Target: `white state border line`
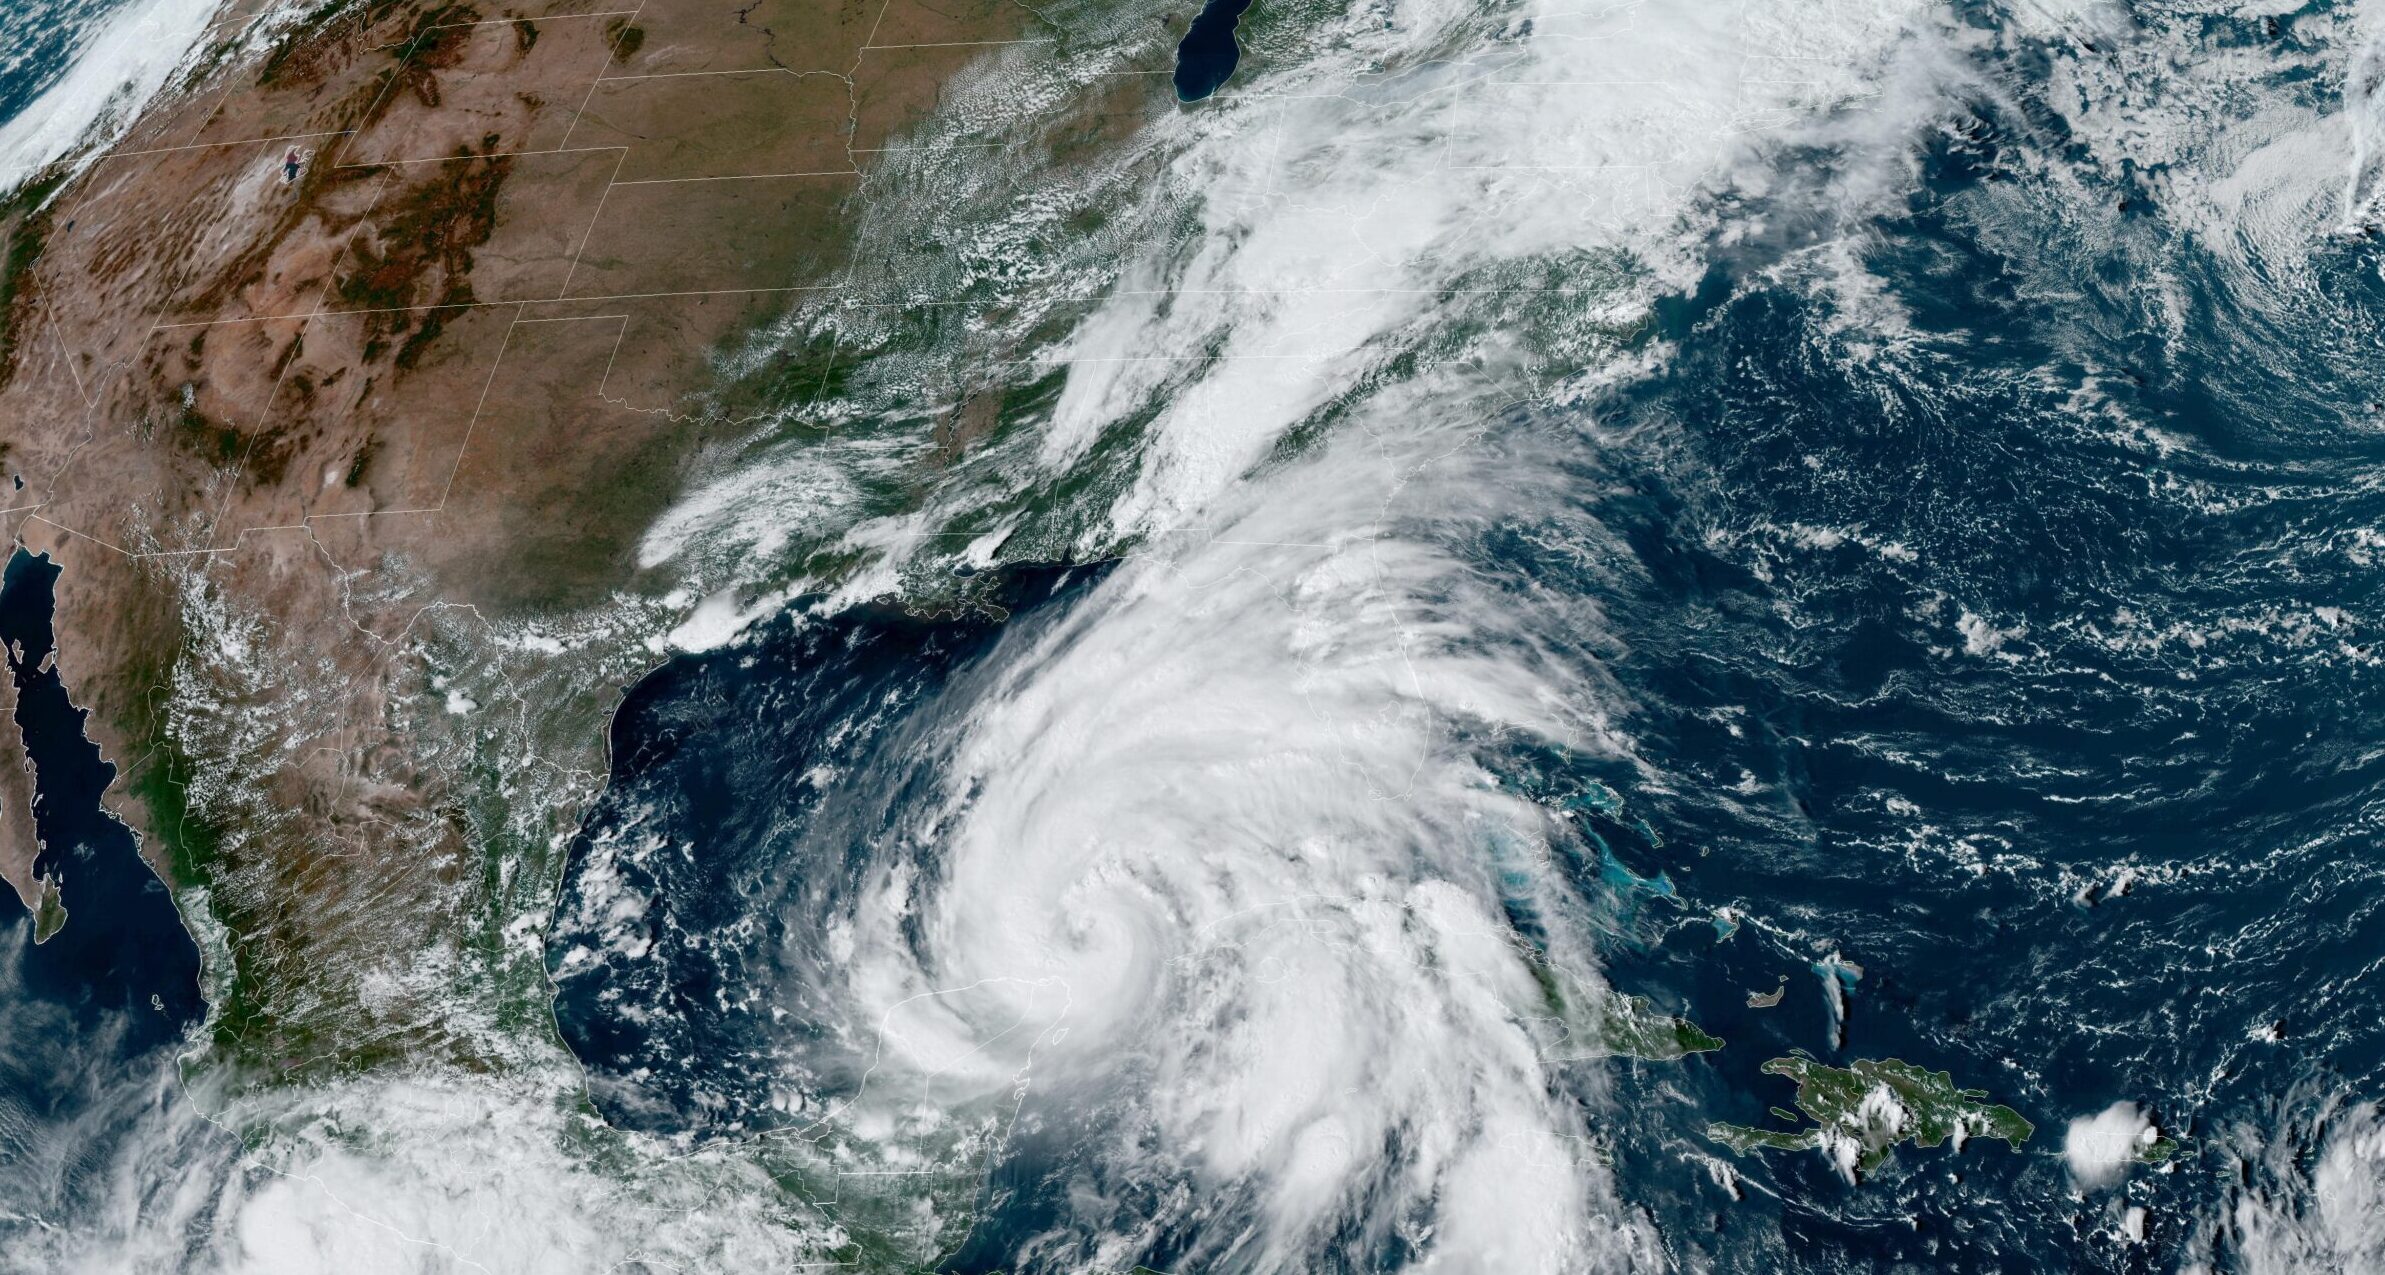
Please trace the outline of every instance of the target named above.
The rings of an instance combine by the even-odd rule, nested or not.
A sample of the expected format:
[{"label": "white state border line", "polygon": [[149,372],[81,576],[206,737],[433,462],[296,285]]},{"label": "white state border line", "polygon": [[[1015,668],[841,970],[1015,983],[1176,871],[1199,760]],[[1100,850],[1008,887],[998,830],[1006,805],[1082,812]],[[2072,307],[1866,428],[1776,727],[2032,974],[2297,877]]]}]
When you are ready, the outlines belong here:
[{"label": "white state border line", "polygon": [[[481,309],[512,305],[575,305],[630,300],[834,291],[847,287],[845,282],[822,284],[530,298],[512,297],[467,302],[431,303],[416,306],[322,310],[163,323],[152,326],[151,332],[337,316]],[[1055,298],[1057,304],[1094,304],[1113,297],[1260,297],[1334,295],[1361,296],[1564,296],[1602,292],[1586,285],[1522,288],[1370,288],[1366,287],[1126,289]],[[930,309],[983,304],[975,301],[904,298],[877,300],[853,298],[843,304],[864,309]]]},{"label": "white state border line", "polygon": [[[568,144],[594,96],[606,82],[722,75],[784,74],[799,79],[817,74],[850,80],[852,72],[798,71],[781,67],[610,76],[599,68],[558,145],[550,148],[493,153],[485,156],[436,156],[358,161],[346,160],[359,138],[359,129],[330,130],[221,141],[194,141],[171,146],[114,152],[101,159],[132,158],[184,151],[248,146],[262,149],[275,143],[337,137],[335,169],[400,166],[551,154],[592,154],[619,151],[615,169],[573,251],[563,285],[556,297],[382,308],[332,309],[320,306],[305,312],[170,323],[153,321],[142,338],[145,343],[159,332],[250,323],[298,322],[301,336],[316,318],[382,313],[419,313],[515,306],[516,312],[499,349],[437,505],[417,510],[362,511],[303,516],[301,523],[244,528],[235,533],[231,545],[200,549],[135,552],[30,511],[26,518],[133,557],[188,556],[233,552],[251,531],[303,530],[317,518],[441,512],[445,506],[515,326],[528,322],[576,322],[610,318],[623,323],[613,353],[615,359],[628,327],[629,315],[526,316],[524,312],[533,305],[584,305],[615,301],[658,300],[719,296],[781,295],[842,290],[850,285],[852,276],[826,284],[623,293],[571,296],[570,289],[585,251],[600,224],[613,187],[752,180],[869,177],[859,168],[794,172],[621,180],[617,175],[633,147],[627,144],[573,147]],[[404,40],[369,47],[374,50],[404,47],[407,51],[383,83],[374,104],[387,97],[425,37],[436,31],[534,22],[626,17],[625,31],[646,8],[643,0],[634,8],[435,24],[412,33]],[[1032,37],[1012,40],[876,43],[876,34],[897,0],[885,0],[864,43],[855,50],[854,72],[869,52],[917,49],[1046,46],[1060,43],[1060,37]],[[989,148],[996,144],[956,144],[848,148],[848,155],[905,153]],[[617,58],[620,35],[607,43],[607,68]],[[852,302],[875,307],[914,305],[918,302]],[[343,259],[353,244],[353,234],[341,243]],[[377,207],[387,178],[371,203]],[[279,393],[279,377],[267,401]],[[49,502],[26,507],[35,511]],[[89,403],[91,390],[82,390]],[[613,360],[608,358],[607,380]]]}]

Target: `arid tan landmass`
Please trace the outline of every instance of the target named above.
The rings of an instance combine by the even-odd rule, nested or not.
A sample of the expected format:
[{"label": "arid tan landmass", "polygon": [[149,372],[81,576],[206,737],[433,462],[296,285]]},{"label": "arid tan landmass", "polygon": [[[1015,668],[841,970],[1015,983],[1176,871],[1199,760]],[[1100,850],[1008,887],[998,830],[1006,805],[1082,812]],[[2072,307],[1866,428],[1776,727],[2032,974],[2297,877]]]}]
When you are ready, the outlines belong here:
[{"label": "arid tan landmass", "polygon": [[[624,633],[541,633],[539,624],[608,599],[653,597],[670,586],[633,552],[717,420],[677,408],[709,387],[711,354],[850,270],[856,205],[872,173],[985,43],[1054,35],[1033,12],[1007,0],[763,0],[755,5],[369,2],[320,13],[252,56],[218,49],[203,74],[151,106],[119,143],[69,178],[38,181],[0,210],[0,421],[8,422],[0,467],[25,483],[2,515],[15,542],[62,562],[56,619],[64,677],[121,778],[111,796],[202,940],[220,1058],[280,1076],[409,1056],[485,1064],[486,1040],[543,998],[543,954],[511,921],[543,908],[578,805],[603,777],[603,722],[647,654]],[[0,722],[0,874],[35,903],[23,753],[12,718]],[[979,428],[966,408],[945,429],[948,450]]]},{"label": "arid tan landmass", "polygon": [[12,678],[0,673],[0,875],[16,890],[28,909],[40,915],[45,890],[34,874],[40,847],[34,824],[31,765],[15,723],[17,693]]}]

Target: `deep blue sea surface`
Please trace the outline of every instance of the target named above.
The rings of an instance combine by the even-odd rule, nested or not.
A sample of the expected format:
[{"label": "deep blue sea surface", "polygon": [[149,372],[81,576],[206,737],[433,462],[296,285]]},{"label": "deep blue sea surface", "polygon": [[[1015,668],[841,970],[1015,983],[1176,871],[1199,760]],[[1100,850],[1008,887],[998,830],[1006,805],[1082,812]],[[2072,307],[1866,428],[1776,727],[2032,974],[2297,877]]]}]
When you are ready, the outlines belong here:
[{"label": "deep blue sea surface", "polygon": [[[55,588],[63,572],[46,557],[17,550],[9,557],[0,591],[0,641],[17,694],[15,717],[35,770],[34,822],[43,847],[36,872],[58,878],[71,921],[57,934],[25,955],[25,990],[72,1007],[86,1027],[107,1015],[128,1014],[131,1028],[120,1043],[134,1052],[169,1042],[198,1016],[197,954],[163,885],[140,859],[132,833],[101,808],[100,798],[117,773],[84,734],[85,711],[75,706],[57,668],[43,668],[54,648],[51,625]],[[0,926],[22,917],[24,910],[12,891],[0,890]]]},{"label": "deep blue sea surface", "polygon": [[0,124],[15,118],[63,75],[91,30],[120,5],[89,0],[13,0],[8,12],[6,46],[0,49]]},{"label": "deep blue sea surface", "polygon": [[[7,647],[6,675],[17,690],[16,720],[34,765],[35,823],[42,842],[41,871],[59,879],[68,922],[42,945],[32,943],[33,919],[12,890],[0,887],[0,1242],[14,1250],[17,1227],[72,1228],[114,1196],[126,1136],[161,1095],[173,1051],[203,1016],[198,954],[163,885],[139,857],[133,834],[100,808],[100,797],[116,773],[83,734],[83,714],[56,668],[42,668],[54,648],[51,621],[57,591],[74,587],[57,564],[12,546],[0,584],[0,645]],[[105,0],[28,0],[10,7],[0,57],[0,125],[14,119],[64,75],[91,32],[122,6]]]},{"label": "deep blue sea surface", "polygon": [[[1655,1225],[1678,1266],[1714,1271],[2167,1271],[2208,1252],[2227,1270],[2250,1264],[2207,1228],[2237,1208],[2312,1213],[2313,1168],[2348,1095],[2385,1095],[2385,687],[2373,617],[2385,613],[2385,246],[2354,236],[2313,245],[2306,261],[2219,260],[2165,216],[2169,189],[2150,176],[2048,181],[2068,146],[2032,66],[1990,68],[2007,92],[1929,142],[1918,188],[1853,246],[1879,295],[1854,299],[1794,264],[1819,235],[1786,187],[1646,335],[1668,355],[1579,414],[1518,410],[1474,444],[1490,450],[1566,436],[1565,502],[1485,521],[1459,549],[1474,573],[1507,589],[1595,597],[1607,630],[1588,639],[1628,703],[1635,767],[1487,739],[1464,741],[1500,785],[1588,812],[1565,866],[1608,925],[1598,957],[1615,986],[1693,1018],[1728,1047],[1675,1062],[1598,1064],[1601,1144],[1624,1202]],[[984,691],[1000,644],[1058,622],[1103,582],[1103,568],[1059,565],[1004,576],[997,610],[787,615],[730,648],[674,660],[635,686],[613,724],[613,776],[573,846],[550,948],[559,1021],[600,1109],[620,1126],[703,1141],[787,1124],[779,1079],[800,1070],[824,1092],[851,1088],[859,1058],[826,969],[874,848],[937,791],[921,733]],[[27,1216],[106,1197],[110,1089],[167,1053],[200,1017],[194,949],[124,829],[98,809],[109,776],[47,655],[57,565],[16,551],[0,584],[0,629],[38,779],[40,827],[72,917],[39,947],[23,907],[0,891],[0,1171]],[[1702,1132],[1711,1119],[1763,1124],[1791,1089],[1759,1065],[1796,1048],[1830,1061],[1893,1056],[1947,1071],[2036,1122],[2027,1145],[1903,1150],[1859,1187],[1811,1153],[1728,1159]],[[1026,1271],[1018,1241],[1067,1226],[1076,1192],[1136,1195],[1082,1166],[1072,1112],[1047,1112],[991,1165],[982,1224],[948,1269]],[[2135,1174],[2126,1198],[2147,1208],[2143,1243],[2115,1238],[2107,1199],[2079,1193],[2059,1152],[2067,1120],[2138,1102],[2182,1144],[2169,1170]],[[25,10],[25,39],[0,61],[0,119],[32,100],[74,46],[61,10]],[[1179,48],[1178,96],[1198,101],[1233,74],[1243,0],[1210,0]],[[1156,1235],[1137,1260],[1168,1270],[1215,1248],[1193,1228]],[[2284,38],[2276,22],[2216,16],[2211,29],[2246,42]],[[1349,1251],[1340,1270],[1376,1270],[1407,1254]],[[1587,562],[1577,546],[1613,542],[1625,560]]]},{"label": "deep blue sea surface", "polygon": [[[2216,260],[2161,217],[2157,185],[2095,190],[2084,205],[2031,185],[2021,151],[2060,152],[2064,139],[2023,97],[1938,134],[1917,191],[1859,249],[1897,319],[1894,332],[1783,263],[1809,244],[1785,203],[1764,239],[1727,248],[1702,286],[1660,307],[1663,369],[1597,405],[1605,428],[1573,454],[1571,509],[1526,511],[1483,529],[1468,553],[1486,578],[1600,596],[1647,773],[1559,758],[1491,754],[1506,782],[1553,795],[1604,783],[1628,803],[1584,852],[1583,891],[1615,895],[1607,971],[1618,986],[1690,1015],[1729,1046],[1679,1063],[1616,1065],[1615,1177],[1683,1262],[1714,1271],[2169,1270],[2202,1251],[2238,1261],[2210,1220],[2253,1205],[2294,1217],[2314,1207],[2310,1165],[2343,1094],[2385,1094],[2384,678],[2364,616],[2385,615],[2385,585],[2361,529],[2385,527],[2384,247],[2367,238],[2319,245],[2308,282]],[[616,786],[590,830],[709,848],[639,880],[706,937],[564,988],[565,1027],[625,1120],[684,1130],[716,1123],[720,1039],[757,1058],[777,1048],[763,1012],[703,1008],[739,962],[765,986],[817,955],[796,927],[736,938],[720,922],[761,898],[822,918],[851,875],[855,811],[822,828],[801,794],[754,787],[856,749],[900,749],[904,707],[969,675],[992,630],[975,618],[785,628],[758,645],[677,662],[640,688],[618,729]],[[1903,1150],[1859,1188],[1811,1153],[1732,1160],[1736,1189],[1719,1182],[1709,1120],[1764,1124],[1793,1088],[1758,1067],[1796,1048],[1830,1061],[1893,1056],[1948,1072],[2036,1123],[2027,1145]],[[2147,1207],[2144,1242],[2120,1239],[2108,1203],[2075,1192],[2060,1149],[2068,1120],[2137,1102],[2182,1144],[2172,1168],[2140,1174],[2127,1199]],[[1066,1214],[1065,1145],[1026,1143],[995,1170],[990,1219],[952,1269],[1002,1270],[1009,1242]],[[1189,100],[1215,88],[1218,45],[1231,50],[1231,16],[1213,4],[1188,38],[1177,84]],[[1592,525],[1630,546],[1621,579],[1563,550]],[[1518,415],[1517,433],[1588,424]],[[608,1005],[590,993],[648,979]],[[1747,1007],[1786,980],[1782,1004]]]},{"label": "deep blue sea surface", "polygon": [[1235,37],[1235,28],[1253,0],[1206,0],[1178,47],[1173,82],[1179,100],[1188,103],[1209,97],[1228,81],[1240,60],[1240,49]]},{"label": "deep blue sea surface", "polygon": [[[1004,619],[987,610],[927,618],[893,607],[862,607],[819,620],[791,612],[722,655],[678,658],[638,683],[617,712],[612,729],[613,776],[575,842],[548,951],[557,976],[556,1016],[606,1115],[625,1128],[709,1138],[777,1127],[787,1118],[772,1105],[788,1061],[831,1072],[846,1062],[826,1036],[842,1009],[818,996],[830,921],[847,909],[885,835],[915,802],[932,798],[938,776],[914,760],[922,712],[1005,633],[1077,597],[1106,571],[1097,567],[1022,569],[999,583]],[[820,770],[889,776],[858,804],[813,780]],[[618,897],[647,902],[626,927],[610,910]],[[567,959],[575,946],[605,957],[587,965]]]},{"label": "deep blue sea surface", "polygon": [[[1826,293],[1762,272],[1778,252],[1748,252],[1667,311],[1680,356],[1607,409],[1636,445],[1580,455],[1581,516],[1621,531],[1637,552],[1636,588],[1611,599],[1623,679],[1644,707],[1636,734],[1669,782],[1652,789],[1613,777],[1665,839],[1625,857],[1679,883],[1682,916],[1656,913],[1608,958],[1616,981],[1688,1007],[1731,1046],[1681,1068],[1625,1069],[1626,1104],[1650,1113],[1616,1147],[1623,1181],[1675,1187],[1647,1193],[1682,1244],[1731,1268],[1835,1270],[1905,1262],[1924,1269],[2171,1269],[2219,1202],[2310,1199],[2293,1163],[2319,1141],[2336,1096],[2385,1088],[2385,987],[2376,978],[2385,864],[2376,829],[2385,793],[2385,684],[2368,652],[2382,587],[2357,541],[2385,512],[2371,476],[2384,461],[2381,252],[2367,241],[2322,248],[2317,293],[2282,315],[2247,280],[2161,226],[2144,191],[2115,192],[2089,229],[2018,180],[2008,152],[2033,142],[2034,120],[1985,112],[1931,147],[1924,189],[1881,232],[1866,261],[1911,329],[1892,343]],[[1829,1058],[1896,1056],[1954,1072],[2037,1122],[2026,1150],[1905,1151],[1878,1180],[1851,1189],[1812,1154],[1739,1163],[1758,1187],[1727,1207],[1681,1168],[1707,1117],[1757,1124],[1792,1091],[1756,1066],[1794,1047]],[[2065,1121],[2122,1100],[2141,1103],[2185,1144],[2174,1171],[2144,1175],[2148,1244],[2117,1243],[2100,1205],[2073,1195],[2059,1153]],[[1556,554],[1562,527],[1522,525],[1483,537],[1482,567],[1555,587],[1594,587]],[[1808,957],[1826,948],[1859,966],[1841,1046]],[[1756,919],[1726,937],[1688,915],[1718,906]],[[1785,973],[1792,993],[1777,1009],[1743,1007]],[[2175,269],[2176,292],[2143,287],[2151,260]]]},{"label": "deep blue sea surface", "polygon": [[62,569],[19,548],[8,560],[0,590],[0,640],[17,693],[16,719],[35,767],[35,819],[43,844],[42,871],[58,876],[69,917],[64,927],[41,945],[32,943],[32,919],[11,888],[0,892],[0,1129],[0,1198],[13,1210],[68,1213],[106,1198],[117,1137],[140,1109],[125,1107],[125,1091],[164,1073],[168,1053],[202,1017],[198,954],[164,887],[139,856],[132,833],[100,808],[99,797],[116,772],[83,735],[84,712],[74,706],[57,670],[42,668],[52,651],[51,616]]}]

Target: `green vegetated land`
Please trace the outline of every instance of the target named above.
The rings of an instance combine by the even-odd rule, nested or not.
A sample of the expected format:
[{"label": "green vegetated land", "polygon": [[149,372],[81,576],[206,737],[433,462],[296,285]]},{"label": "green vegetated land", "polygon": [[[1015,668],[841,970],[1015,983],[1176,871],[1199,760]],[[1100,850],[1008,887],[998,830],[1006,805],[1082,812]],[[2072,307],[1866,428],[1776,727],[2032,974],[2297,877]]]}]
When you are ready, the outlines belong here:
[{"label": "green vegetated land", "polygon": [[1685,1018],[1662,1013],[1647,997],[1627,995],[1612,989],[1584,987],[1547,964],[1535,961],[1533,968],[1540,985],[1544,1005],[1561,1033],[1552,1053],[1567,1059],[1624,1057],[1657,1062],[1674,1061],[1693,1053],[1720,1050],[1726,1043]]},{"label": "green vegetated land", "polygon": [[2033,1135],[2034,1125],[2011,1108],[1990,1103],[1985,1090],[1957,1088],[1949,1072],[1935,1072],[1895,1059],[1855,1061],[1845,1068],[1830,1067],[1802,1052],[1765,1062],[1761,1070],[1796,1081],[1795,1107],[1815,1124],[1810,1127],[1780,1130],[1721,1123],[1710,1125],[1707,1134],[1739,1155],[1761,1150],[1818,1150],[1831,1158],[1852,1179],[1873,1172],[1901,1142],[1931,1149],[1953,1139],[1957,1145],[1973,1137],[1995,1138],[2017,1149]]}]

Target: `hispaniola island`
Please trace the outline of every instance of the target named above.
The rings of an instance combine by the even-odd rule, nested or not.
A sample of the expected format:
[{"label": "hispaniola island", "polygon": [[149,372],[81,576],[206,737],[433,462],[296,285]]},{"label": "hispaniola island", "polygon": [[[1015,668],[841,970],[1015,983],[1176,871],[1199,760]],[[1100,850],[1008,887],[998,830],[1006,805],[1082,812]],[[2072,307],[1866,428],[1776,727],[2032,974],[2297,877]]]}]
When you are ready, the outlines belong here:
[{"label": "hispaniola island", "polygon": [[2009,1275],[2385,1275],[2385,3],[2310,0],[0,0],[0,1275]]}]

